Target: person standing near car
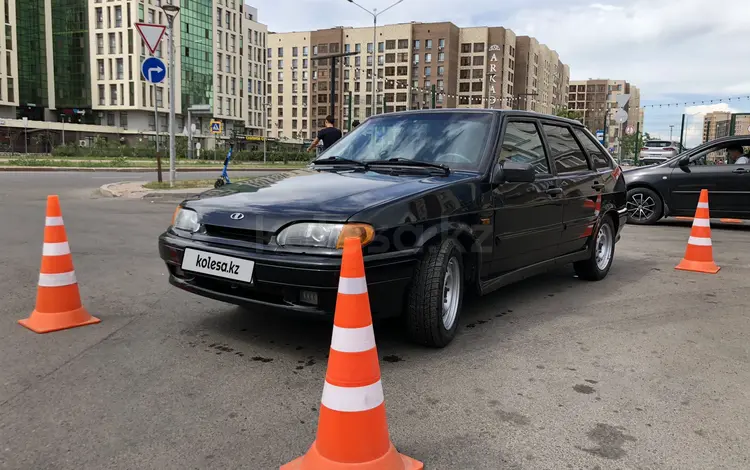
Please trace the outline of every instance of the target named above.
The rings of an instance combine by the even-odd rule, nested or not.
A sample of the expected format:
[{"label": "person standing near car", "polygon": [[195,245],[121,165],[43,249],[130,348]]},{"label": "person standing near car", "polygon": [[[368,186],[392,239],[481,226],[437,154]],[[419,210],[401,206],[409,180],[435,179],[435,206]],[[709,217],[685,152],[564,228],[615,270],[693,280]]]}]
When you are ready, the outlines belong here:
[{"label": "person standing near car", "polygon": [[325,117],[325,127],[319,131],[316,138],[307,150],[312,152],[317,146],[321,141],[323,144],[321,151],[322,152],[326,150],[342,137],[342,132],[334,126],[334,118],[331,114]]}]

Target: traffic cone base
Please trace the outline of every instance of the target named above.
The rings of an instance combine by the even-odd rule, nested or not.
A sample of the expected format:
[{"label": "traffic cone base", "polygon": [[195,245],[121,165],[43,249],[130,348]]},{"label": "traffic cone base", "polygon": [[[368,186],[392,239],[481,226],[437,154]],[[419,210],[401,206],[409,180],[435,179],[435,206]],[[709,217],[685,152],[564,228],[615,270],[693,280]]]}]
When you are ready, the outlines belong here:
[{"label": "traffic cone base", "polygon": [[716,265],[713,261],[694,261],[683,259],[674,269],[680,270],[698,272],[703,273],[714,274],[719,273],[720,267]]},{"label": "traffic cone base", "polygon": [[100,323],[101,320],[90,315],[88,311],[82,306],[77,309],[65,312],[49,313],[45,313],[34,310],[28,319],[18,320],[18,323],[36,333],[46,333],[83,326]]},{"label": "traffic cone base", "polygon": [[404,455],[398,453],[395,447],[391,444],[386,454],[377,459],[362,463],[350,463],[334,462],[322,456],[318,450],[316,443],[314,443],[305,455],[296,459],[293,461],[280,467],[280,470],[424,470],[423,463]]}]

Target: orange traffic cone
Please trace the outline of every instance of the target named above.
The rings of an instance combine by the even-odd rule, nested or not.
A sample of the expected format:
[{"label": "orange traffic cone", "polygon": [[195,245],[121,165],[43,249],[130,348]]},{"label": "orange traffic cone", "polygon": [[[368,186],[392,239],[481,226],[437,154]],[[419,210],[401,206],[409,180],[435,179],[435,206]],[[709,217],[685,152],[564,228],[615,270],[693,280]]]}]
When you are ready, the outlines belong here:
[{"label": "orange traffic cone", "polygon": [[704,189],[701,191],[686,251],[685,256],[675,269],[689,271],[714,274],[721,269],[715,264],[713,259],[708,197],[708,191]]},{"label": "orange traffic cone", "polygon": [[48,196],[42,260],[39,279],[36,306],[29,318],[19,320],[20,324],[37,333],[46,333],[91,324],[100,323],[99,319],[91,316],[82,305],[67,238],[61,213],[58,196]]},{"label": "orange traffic cone", "polygon": [[360,240],[354,236],[345,240],[335,316],[327,373],[322,395],[319,420],[316,440],[305,455],[279,468],[286,470],[422,470],[425,466],[420,462],[398,453],[389,437],[381,378],[371,315]]}]

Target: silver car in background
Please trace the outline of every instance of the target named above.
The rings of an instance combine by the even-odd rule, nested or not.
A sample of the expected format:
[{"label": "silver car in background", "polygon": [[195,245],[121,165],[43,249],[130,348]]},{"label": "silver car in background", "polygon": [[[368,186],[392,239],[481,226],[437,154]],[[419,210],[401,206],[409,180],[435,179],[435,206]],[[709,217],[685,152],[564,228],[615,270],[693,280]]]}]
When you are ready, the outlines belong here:
[{"label": "silver car in background", "polygon": [[645,165],[659,164],[673,157],[682,152],[682,148],[679,143],[667,140],[646,140],[641,150],[639,156],[639,160]]}]

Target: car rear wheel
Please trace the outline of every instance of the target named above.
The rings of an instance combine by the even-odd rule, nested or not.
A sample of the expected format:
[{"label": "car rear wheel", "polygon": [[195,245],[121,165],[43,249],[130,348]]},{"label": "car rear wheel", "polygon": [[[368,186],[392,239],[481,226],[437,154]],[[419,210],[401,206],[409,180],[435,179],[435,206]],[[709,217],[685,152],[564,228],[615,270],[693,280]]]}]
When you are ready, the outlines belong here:
[{"label": "car rear wheel", "polygon": [[463,259],[461,253],[461,246],[456,240],[451,238],[440,243],[428,246],[414,273],[413,282],[408,294],[405,318],[409,336],[415,342],[433,347],[444,347],[452,341],[456,334],[464,292],[464,282]]},{"label": "car rear wheel", "polygon": [[661,219],[663,212],[663,202],[660,196],[654,191],[648,188],[639,188],[628,190],[627,198],[628,222],[633,224],[642,225],[652,224]]},{"label": "car rear wheel", "polygon": [[607,215],[602,220],[596,232],[592,238],[593,247],[592,252],[592,256],[586,260],[574,263],[574,269],[579,278],[591,281],[598,281],[604,279],[607,275],[611,267],[614,258],[615,246],[615,233],[614,224],[611,217]]}]

